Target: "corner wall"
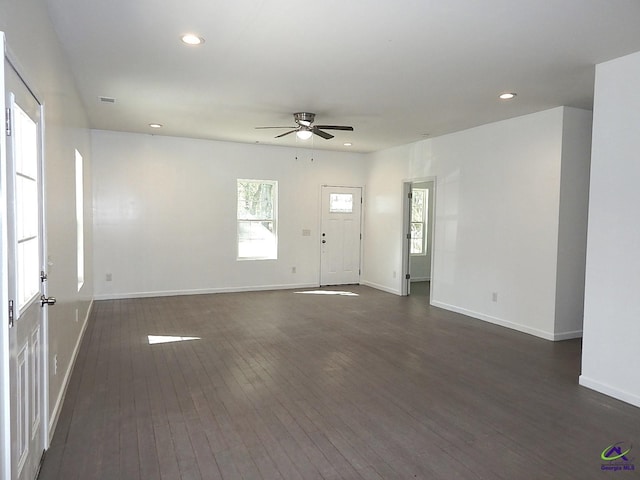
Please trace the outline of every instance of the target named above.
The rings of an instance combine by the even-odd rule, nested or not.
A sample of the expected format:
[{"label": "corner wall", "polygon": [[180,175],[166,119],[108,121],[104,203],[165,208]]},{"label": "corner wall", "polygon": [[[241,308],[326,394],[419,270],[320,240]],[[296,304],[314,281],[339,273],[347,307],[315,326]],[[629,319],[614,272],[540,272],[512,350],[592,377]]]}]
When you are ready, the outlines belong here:
[{"label": "corner wall", "polygon": [[573,108],[565,108],[564,114],[559,216],[556,288],[555,323],[554,332],[563,332],[557,339],[581,337],[584,312],[584,295],[589,186],[591,151],[591,130],[593,118],[592,112]]},{"label": "corner wall", "polygon": [[640,52],[596,66],[596,72],[587,254],[583,346],[581,384],[640,407],[640,259],[640,190],[638,186],[640,179],[640,138],[638,134],[640,123],[640,96],[638,92],[638,80],[640,76]]},{"label": "corner wall", "polygon": [[[431,304],[548,339],[556,340],[580,335],[579,329],[559,323],[556,327],[556,314],[561,177],[563,156],[572,152],[584,167],[584,146],[573,145],[588,138],[589,126],[585,119],[591,114],[561,107],[367,155],[370,165],[367,182],[369,200],[365,208],[364,263],[364,283],[397,294],[401,293],[402,235],[402,182],[417,178],[436,176],[434,263]],[[575,130],[572,139],[563,145],[564,134]],[[493,301],[493,292],[497,293],[497,302]],[[581,289],[579,282],[574,282],[575,288]]]}]

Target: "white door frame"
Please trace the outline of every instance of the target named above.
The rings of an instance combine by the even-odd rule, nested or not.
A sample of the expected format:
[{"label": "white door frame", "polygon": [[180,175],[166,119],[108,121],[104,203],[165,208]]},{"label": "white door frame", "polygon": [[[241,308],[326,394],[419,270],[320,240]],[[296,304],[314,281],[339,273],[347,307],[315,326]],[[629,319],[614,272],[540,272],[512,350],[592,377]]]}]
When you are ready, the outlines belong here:
[{"label": "white door frame", "polygon": [[[0,316],[1,320],[0,331],[0,434],[0,478],[11,478],[10,400],[9,339],[8,271],[7,253],[8,247],[7,235],[8,235],[6,220],[7,216],[7,190],[6,167],[7,163],[5,135],[3,135],[0,144],[0,259]],[[2,93],[0,97],[0,105],[3,118],[6,113],[5,96],[5,85],[4,58],[0,68],[0,85]],[[3,55],[6,53],[4,33],[0,31],[0,39]]]},{"label": "white door frame", "polygon": [[[3,132],[0,148],[0,259],[0,323],[0,448],[0,478],[11,478],[11,437],[10,380],[9,319],[9,302],[8,287],[9,277],[7,256],[8,252],[8,228],[6,221],[8,211],[7,198],[7,165],[6,132]],[[5,35],[0,30],[0,42],[4,56],[0,71],[0,85],[2,93],[0,103],[4,119],[6,114],[6,91],[4,63],[6,59],[20,77],[40,106],[40,124],[39,135],[41,160],[40,171],[41,186],[39,194],[42,207],[41,218],[41,238],[43,253],[42,263],[47,259],[46,212],[44,206],[46,197],[45,184],[45,175],[46,167],[44,141],[45,137],[44,108],[41,98],[29,85],[19,68],[15,67],[20,64],[15,59],[6,43]],[[40,371],[41,379],[41,433],[43,440],[43,449],[49,449],[49,408],[48,317],[46,309],[44,309],[41,324],[41,355],[42,359]]]},{"label": "white door frame", "polygon": [[408,196],[412,189],[413,184],[428,182],[433,182],[433,218],[431,222],[432,227],[428,233],[431,245],[431,250],[429,254],[431,257],[431,264],[430,299],[434,286],[435,234],[436,224],[435,220],[437,191],[437,176],[431,176],[427,177],[422,177],[402,180],[402,203],[403,207],[402,238],[402,263],[399,269],[402,273],[401,280],[401,296],[408,296],[410,293],[410,278],[406,278],[410,275],[410,251],[409,247],[410,239],[410,231],[411,207]]},{"label": "white door frame", "polygon": [[359,267],[360,271],[358,284],[360,284],[362,277],[363,256],[364,222],[365,194],[365,187],[362,185],[347,185],[321,184],[318,193],[318,205],[319,209],[318,226],[318,258],[319,263],[318,276],[318,285],[322,285],[322,263],[321,236],[323,220],[323,189],[327,187],[330,188],[356,188],[360,189],[361,193],[360,226],[359,224],[361,239],[360,238],[359,261]]}]

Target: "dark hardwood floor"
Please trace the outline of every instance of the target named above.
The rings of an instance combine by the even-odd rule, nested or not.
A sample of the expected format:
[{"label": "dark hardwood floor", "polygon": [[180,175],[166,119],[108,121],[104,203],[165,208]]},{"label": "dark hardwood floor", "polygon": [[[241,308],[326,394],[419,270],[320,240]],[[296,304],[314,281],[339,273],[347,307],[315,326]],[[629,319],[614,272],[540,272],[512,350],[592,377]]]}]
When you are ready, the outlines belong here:
[{"label": "dark hardwood floor", "polygon": [[[95,302],[51,448],[47,451],[39,479],[54,479],[233,479],[599,479],[608,474],[620,479],[637,478],[640,459],[634,472],[602,472],[600,455],[605,447],[620,440],[640,444],[640,410],[579,386],[580,340],[553,343],[429,306],[424,286],[414,285],[411,297],[399,297],[362,286],[343,287],[358,296],[305,294],[282,291],[171,297]],[[148,335],[191,336],[201,339],[149,345]]]}]

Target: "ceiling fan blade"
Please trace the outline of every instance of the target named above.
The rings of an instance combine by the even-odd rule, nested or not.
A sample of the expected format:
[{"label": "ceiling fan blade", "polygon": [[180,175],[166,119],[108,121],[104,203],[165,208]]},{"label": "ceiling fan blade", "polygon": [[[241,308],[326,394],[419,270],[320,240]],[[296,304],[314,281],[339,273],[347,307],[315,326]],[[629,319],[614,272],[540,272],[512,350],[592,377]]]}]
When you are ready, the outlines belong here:
[{"label": "ceiling fan blade", "polygon": [[297,127],[289,126],[258,126],[260,127],[255,127],[255,129],[278,129],[291,128],[295,128]]},{"label": "ceiling fan blade", "polygon": [[317,126],[315,126],[312,128],[312,132],[317,135],[325,139],[329,139],[334,138],[334,136],[328,133],[321,130],[319,130]]},{"label": "ceiling fan blade", "polygon": [[[294,130],[289,131],[279,135],[273,138],[280,138],[282,137],[298,131],[298,129],[294,129]],[[288,128],[290,127],[285,127]]]},{"label": "ceiling fan blade", "polygon": [[314,128],[336,130],[353,131],[354,130],[352,126],[329,125],[318,125]]}]

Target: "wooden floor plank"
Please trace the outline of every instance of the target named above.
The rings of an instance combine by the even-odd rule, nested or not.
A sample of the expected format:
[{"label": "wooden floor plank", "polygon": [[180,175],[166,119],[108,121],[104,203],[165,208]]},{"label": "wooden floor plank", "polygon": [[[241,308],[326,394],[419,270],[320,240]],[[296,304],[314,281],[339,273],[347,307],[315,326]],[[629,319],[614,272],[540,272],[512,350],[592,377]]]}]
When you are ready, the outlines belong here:
[{"label": "wooden floor plank", "polygon": [[[104,301],[95,302],[53,438],[42,467],[39,480],[145,479],[301,480],[488,479],[602,478],[600,452],[608,445],[622,440],[640,443],[640,410],[579,386],[581,345],[579,340],[554,343],[429,306],[427,285],[413,284],[411,297],[399,297],[362,286],[345,286],[357,296],[303,295],[290,290]],[[181,342],[149,344],[149,335],[200,338]]]}]

